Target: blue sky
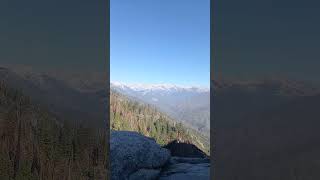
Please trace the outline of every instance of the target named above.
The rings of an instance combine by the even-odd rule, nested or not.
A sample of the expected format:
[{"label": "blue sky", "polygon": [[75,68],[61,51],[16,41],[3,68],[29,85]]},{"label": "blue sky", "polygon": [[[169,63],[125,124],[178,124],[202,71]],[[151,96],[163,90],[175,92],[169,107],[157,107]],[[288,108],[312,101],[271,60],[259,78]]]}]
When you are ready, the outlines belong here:
[{"label": "blue sky", "polygon": [[110,0],[110,65],[111,81],[117,81],[131,83],[170,83],[184,85],[192,85],[209,86],[210,72],[210,13],[209,0]]}]

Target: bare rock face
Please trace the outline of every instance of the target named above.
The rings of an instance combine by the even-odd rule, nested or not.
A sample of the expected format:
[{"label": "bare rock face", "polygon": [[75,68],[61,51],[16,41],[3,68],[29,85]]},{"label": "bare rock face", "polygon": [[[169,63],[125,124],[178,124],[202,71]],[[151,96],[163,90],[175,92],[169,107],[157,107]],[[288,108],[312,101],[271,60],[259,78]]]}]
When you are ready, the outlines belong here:
[{"label": "bare rock face", "polygon": [[175,140],[164,146],[166,149],[170,150],[172,156],[182,157],[199,158],[208,158],[208,156],[198,148],[194,145],[187,142],[180,142],[176,140]]},{"label": "bare rock face", "polygon": [[[187,147],[185,152],[184,156],[177,157],[171,156],[170,152],[168,149],[160,147],[155,141],[155,140],[142,135],[136,132],[124,131],[111,131],[110,150],[111,172],[111,180],[154,180],[158,179],[163,180],[210,180],[210,160],[206,157],[204,157],[198,149],[194,149],[193,145],[184,143],[182,148]],[[189,155],[195,155],[200,157],[185,157]],[[179,150],[182,146],[177,146]]]},{"label": "bare rock face", "polygon": [[151,138],[146,137],[136,132],[124,131],[111,131],[110,148],[111,175],[112,180],[140,179],[157,179],[161,169],[169,160],[171,156],[169,150],[162,148]]},{"label": "bare rock face", "polygon": [[164,167],[159,178],[159,180],[209,180],[210,178],[210,163],[209,159],[203,158],[190,158],[172,157],[170,163],[166,165],[165,169]]},{"label": "bare rock face", "polygon": [[186,180],[184,179],[193,180],[210,180],[210,160],[208,156],[198,148],[194,145],[187,142],[180,142],[176,140],[163,147],[170,150],[172,156],[170,160],[162,170],[159,179],[162,180]]},{"label": "bare rock face", "polygon": [[130,175],[129,180],[153,180],[158,179],[159,176],[161,171],[160,169],[141,169],[139,170],[134,173]]}]

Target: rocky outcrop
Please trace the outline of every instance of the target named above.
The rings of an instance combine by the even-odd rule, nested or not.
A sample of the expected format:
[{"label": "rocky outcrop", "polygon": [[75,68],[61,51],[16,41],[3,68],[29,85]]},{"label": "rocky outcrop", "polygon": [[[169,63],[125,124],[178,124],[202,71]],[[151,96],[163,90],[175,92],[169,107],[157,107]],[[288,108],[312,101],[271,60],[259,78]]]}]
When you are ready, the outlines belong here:
[{"label": "rocky outcrop", "polygon": [[[111,180],[154,180],[158,179],[163,180],[209,180],[210,162],[208,158],[203,158],[200,154],[194,153],[200,156],[195,158],[183,157],[176,157],[172,156],[169,150],[161,147],[156,143],[154,139],[146,137],[136,132],[124,131],[111,131],[110,150],[111,172]],[[195,151],[186,150],[187,154]],[[192,145],[187,147],[193,147]]]},{"label": "rocky outcrop", "polygon": [[190,158],[176,157],[172,157],[170,161],[163,169],[160,175],[159,180],[209,180],[210,178],[210,160],[206,158]]},{"label": "rocky outcrop", "polygon": [[160,169],[141,169],[139,170],[134,173],[130,175],[129,180],[153,180],[158,179],[159,175],[160,175],[161,171]]},{"label": "rocky outcrop", "polygon": [[164,146],[166,149],[170,150],[172,156],[182,157],[199,158],[208,158],[208,156],[198,148],[194,145],[190,143],[186,142],[180,142],[176,140],[175,140]]},{"label": "rocky outcrop", "polygon": [[160,172],[162,167],[169,161],[170,157],[170,152],[166,149],[162,148],[151,138],[146,137],[136,132],[122,131],[111,131],[110,148],[111,176],[111,180],[142,179],[156,179]]}]

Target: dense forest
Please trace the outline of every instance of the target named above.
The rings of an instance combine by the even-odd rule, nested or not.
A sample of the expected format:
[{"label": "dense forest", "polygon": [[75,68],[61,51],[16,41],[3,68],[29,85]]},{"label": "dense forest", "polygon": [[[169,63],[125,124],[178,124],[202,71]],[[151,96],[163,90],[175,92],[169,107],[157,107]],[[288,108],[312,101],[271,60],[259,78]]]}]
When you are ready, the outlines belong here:
[{"label": "dense forest", "polygon": [[34,103],[30,97],[25,96],[23,92],[10,88],[4,83],[0,83],[0,179],[31,180],[41,179],[52,180],[60,180],[64,179],[69,180],[105,179],[107,172],[107,143],[106,134],[104,129],[88,128],[75,120],[65,119],[56,115]]},{"label": "dense forest", "polygon": [[191,143],[195,145],[206,153],[210,154],[209,140],[205,137],[196,131],[186,127],[181,123],[177,122],[158,110],[152,105],[139,103],[138,101],[134,101],[115,91],[110,91],[110,128],[114,130],[123,130],[136,131],[142,134],[155,139],[158,144],[163,145],[167,144],[174,140],[179,140],[185,142]]}]

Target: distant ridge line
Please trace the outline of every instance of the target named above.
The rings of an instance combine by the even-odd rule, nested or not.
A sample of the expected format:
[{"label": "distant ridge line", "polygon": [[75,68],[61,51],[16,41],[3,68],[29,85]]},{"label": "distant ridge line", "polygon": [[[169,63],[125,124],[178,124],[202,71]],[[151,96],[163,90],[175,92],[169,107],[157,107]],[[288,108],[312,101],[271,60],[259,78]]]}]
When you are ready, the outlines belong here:
[{"label": "distant ridge line", "polygon": [[211,91],[209,87],[200,86],[196,86],[190,85],[190,86],[174,84],[164,83],[153,83],[155,84],[147,83],[125,83],[117,81],[111,81],[110,84],[111,88],[112,86],[125,88],[125,87],[137,90],[171,90],[169,89],[180,90],[184,89],[187,90],[195,90],[200,91],[207,92]]}]

